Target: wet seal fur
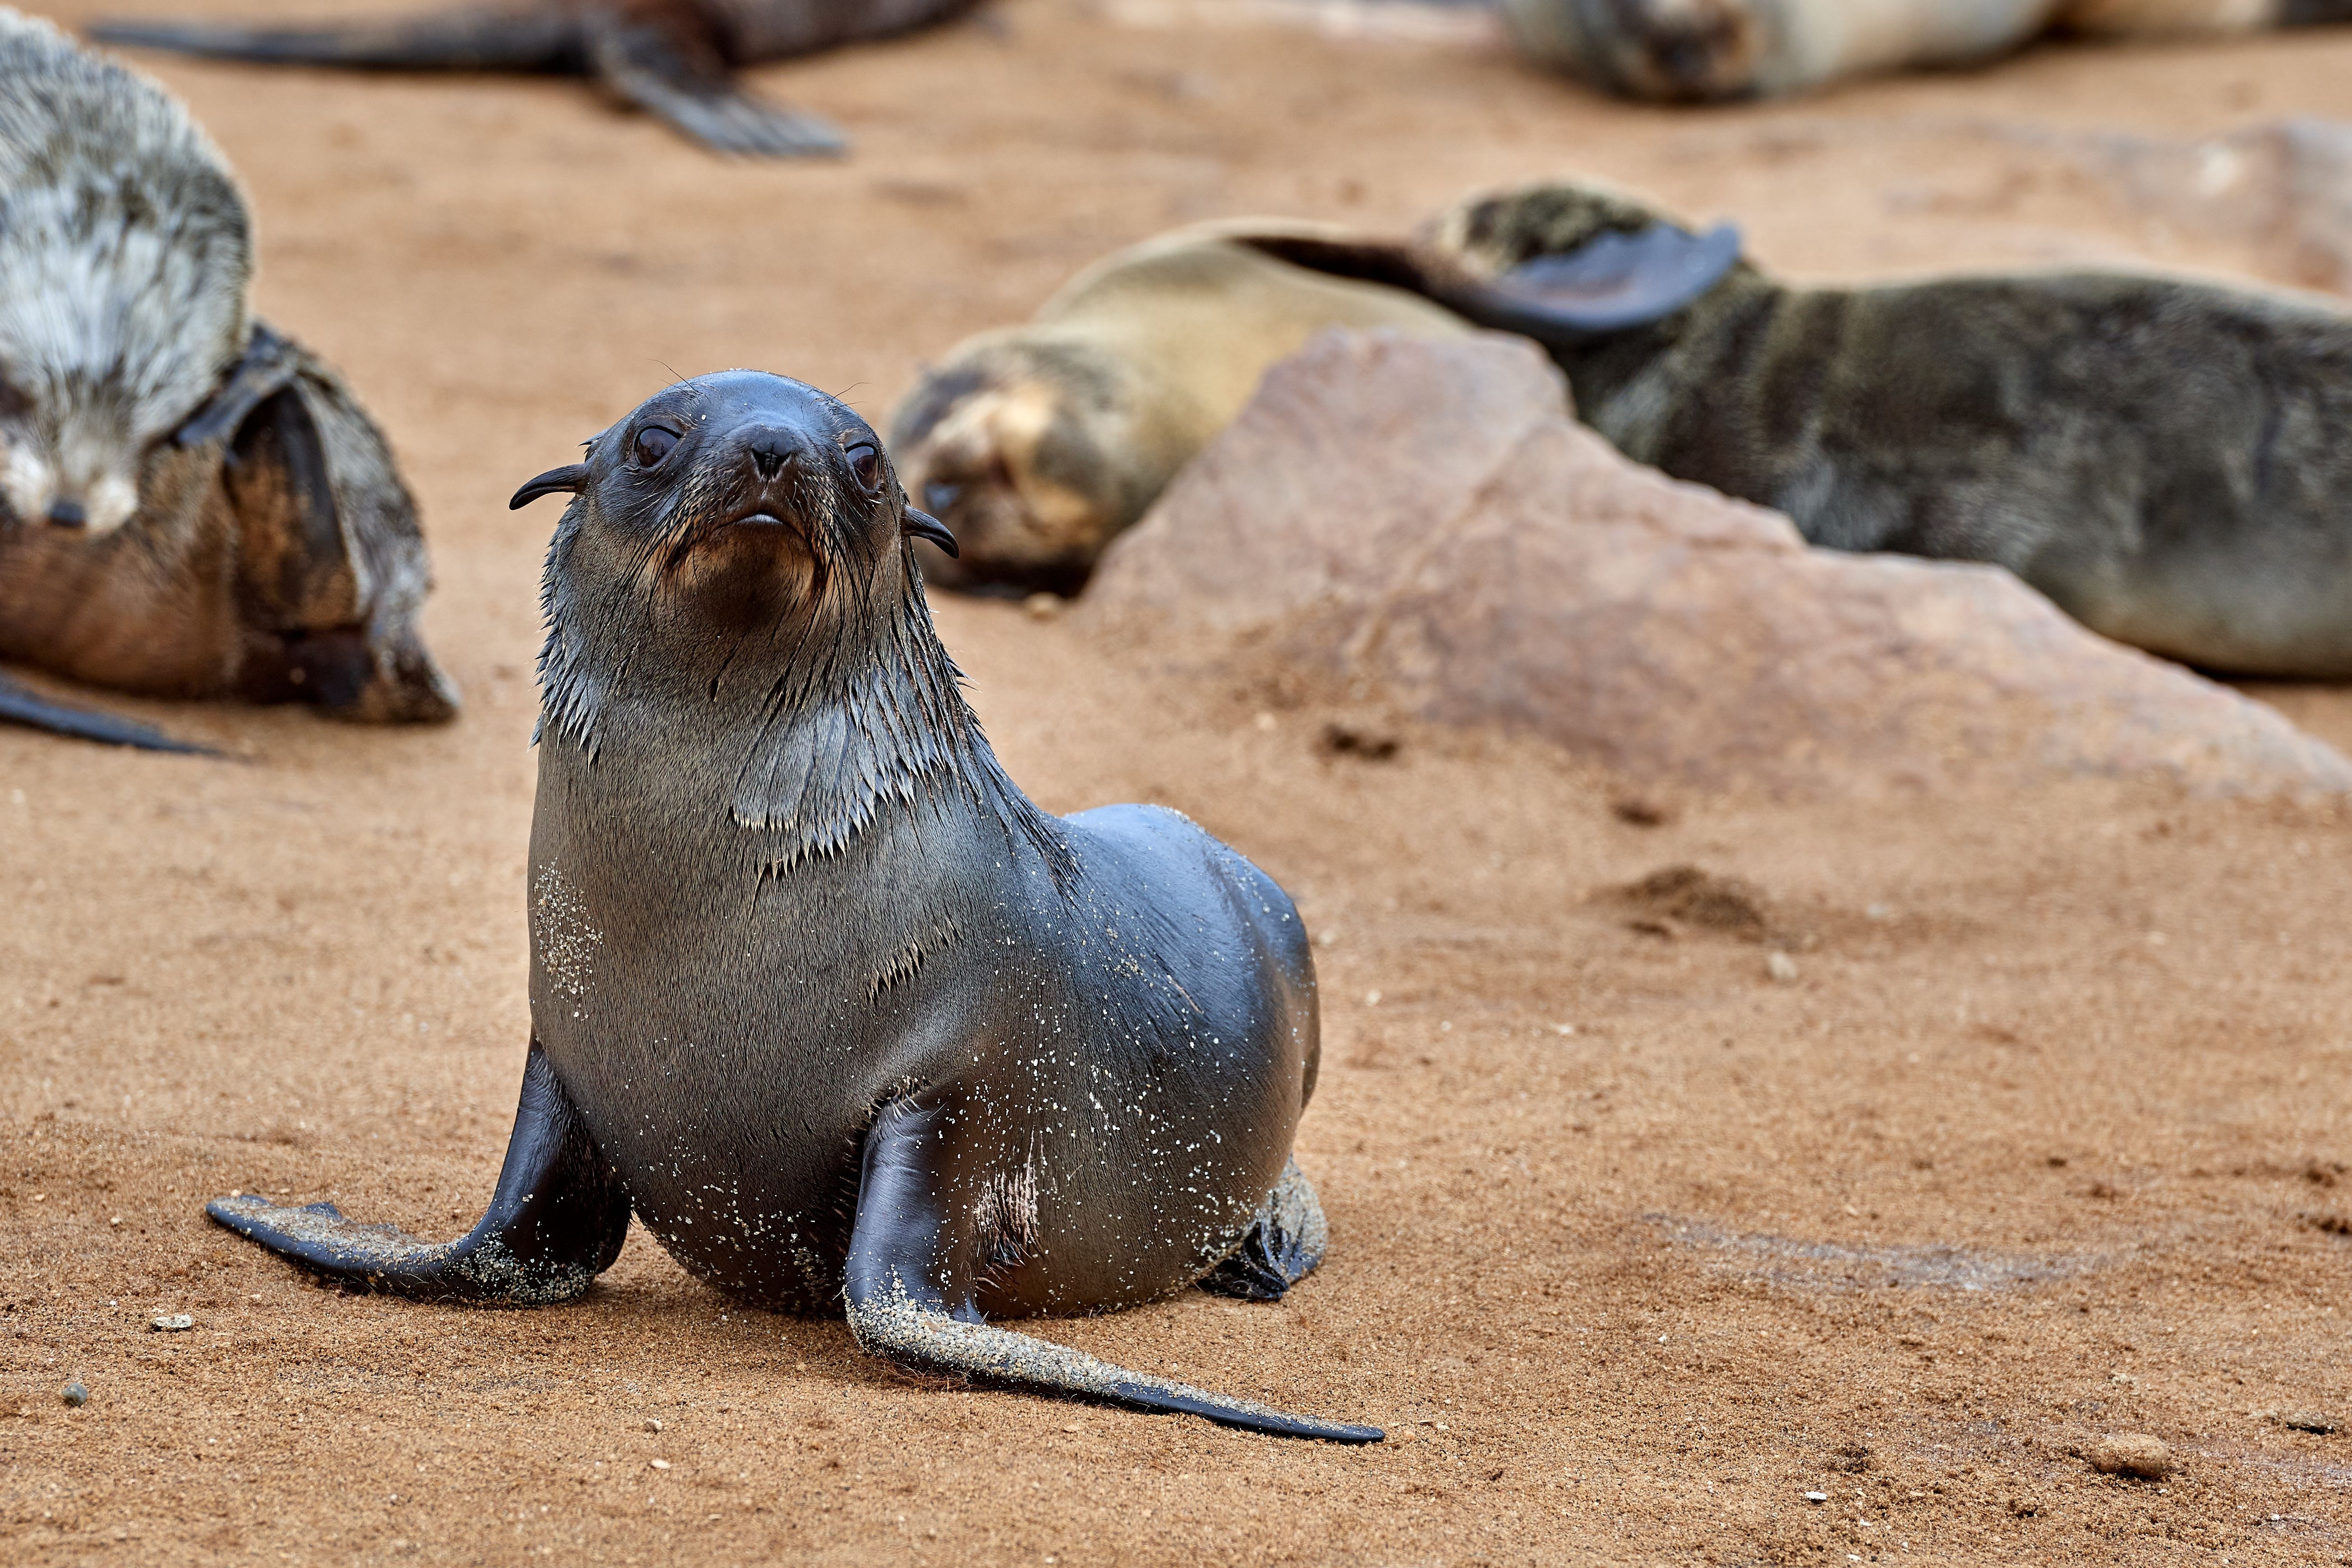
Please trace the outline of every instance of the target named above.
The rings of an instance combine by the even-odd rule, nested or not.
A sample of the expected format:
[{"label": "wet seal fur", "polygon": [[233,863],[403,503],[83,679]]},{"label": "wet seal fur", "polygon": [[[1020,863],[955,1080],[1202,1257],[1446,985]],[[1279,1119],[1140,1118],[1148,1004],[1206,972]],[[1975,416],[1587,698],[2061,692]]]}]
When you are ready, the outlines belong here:
[{"label": "wet seal fur", "polygon": [[[891,417],[892,442],[911,492],[952,529],[962,551],[956,561],[925,550],[927,577],[943,587],[1077,593],[1112,538],[1139,521],[1181,466],[1240,412],[1265,370],[1328,327],[1385,327],[1439,337],[1531,317],[1560,333],[1614,324],[1603,308],[1640,321],[1681,303],[1713,276],[1679,279],[1674,272],[1707,245],[1654,247],[1641,257],[1642,274],[1608,299],[1540,288],[1513,293],[1510,284],[1426,265],[1405,276],[1346,276],[1294,260],[1286,246],[1327,259],[1357,245],[1348,230],[1276,220],[1237,220],[1181,229],[1115,254],[1081,273],[1043,305],[1029,323],[980,334],[955,347],[901,402]],[[1738,247],[1715,242],[1718,272]]]},{"label": "wet seal fur", "polygon": [[534,0],[520,5],[484,5],[403,18],[299,26],[122,21],[95,26],[91,36],[103,42],[241,61],[398,70],[467,70],[561,73],[592,78],[614,98],[657,116],[683,134],[718,152],[747,155],[784,156],[839,153],[847,144],[838,131],[814,116],[766,102],[740,87],[737,69],[916,31],[966,13],[975,0]]},{"label": "wet seal fur", "polygon": [[2221,36],[2352,20],[2352,0],[1503,0],[1503,9],[1517,43],[1529,55],[1614,94],[1642,100],[1694,102],[1790,95],[1855,77],[1911,68],[1963,66],[1996,58],[2050,31],[2145,38]]},{"label": "wet seal fur", "polygon": [[[1968,277],[1854,289],[1790,288],[1743,259],[1684,310],[1601,338],[1548,331],[1540,320],[1518,322],[1569,375],[1579,416],[1636,461],[1787,513],[1814,545],[2000,563],[2103,636],[2212,670],[2335,679],[2352,675],[2352,313],[2317,300],[2147,275],[2085,272]],[[1423,264],[1502,278],[1556,256],[1574,257],[1671,221],[1642,202],[1593,185],[1544,184],[1474,198],[1437,221],[1426,243],[1391,247],[1384,264],[1398,273]],[[1380,248],[1322,257],[1292,247],[1295,258],[1362,274]]]},{"label": "wet seal fur", "polygon": [[[218,152],[174,100],[141,78],[80,49],[47,25],[0,8],[0,656],[92,684],[152,696],[308,701],[338,717],[377,722],[442,721],[456,711],[456,694],[417,637],[414,619],[431,584],[413,504],[382,437],[339,378],[312,354],[250,318],[251,237],[245,203]],[[0,682],[0,716],[72,735],[160,749],[190,750],[147,727],[58,705]]]},{"label": "wet seal fur", "polygon": [[993,1325],[988,1318],[1117,1310],[1199,1284],[1233,1296],[1276,1298],[1319,1262],[1327,1241],[1319,1205],[1289,1153],[1319,1059],[1316,984],[1307,937],[1289,899],[1254,866],[1172,811],[1129,805],[1047,816],[998,767],[932,626],[909,537],[951,540],[908,504],[877,437],[843,404],[795,381],[740,371],[673,385],[589,443],[587,461],[532,479],[515,499],[574,492],[548,554],[540,774],[532,836],[533,1031],[516,1127],[488,1213],[467,1237],[439,1246],[346,1221],[331,1206],[218,1199],[212,1217],[330,1278],[415,1296],[520,1304],[576,1296],[615,1257],[633,1212],[699,1279],[764,1308],[845,1316],[861,1346],[907,1367],[1300,1436],[1372,1442],[1379,1430],[1295,1415],[1118,1367]]}]

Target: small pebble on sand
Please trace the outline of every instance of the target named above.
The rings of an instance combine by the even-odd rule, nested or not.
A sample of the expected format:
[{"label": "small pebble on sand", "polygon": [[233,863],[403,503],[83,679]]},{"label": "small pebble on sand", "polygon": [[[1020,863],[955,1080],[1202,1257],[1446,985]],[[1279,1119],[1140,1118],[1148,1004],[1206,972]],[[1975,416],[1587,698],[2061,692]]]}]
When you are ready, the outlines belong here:
[{"label": "small pebble on sand", "polygon": [[2145,1434],[2115,1434],[2092,1446],[2085,1456],[2092,1468],[2101,1473],[2150,1480],[2163,1480],[2172,1472],[2173,1459],[2168,1448],[2159,1438]]},{"label": "small pebble on sand", "polygon": [[82,1382],[76,1380],[66,1384],[61,1392],[61,1398],[68,1406],[78,1408],[86,1405],[89,1396],[88,1388]]},{"label": "small pebble on sand", "polygon": [[170,1332],[184,1331],[193,1329],[194,1321],[192,1316],[187,1314],[160,1314],[151,1318],[151,1330]]},{"label": "small pebble on sand", "polygon": [[1795,982],[1799,976],[1798,967],[1794,960],[1786,952],[1775,951],[1767,954],[1765,966],[1768,976],[1776,983],[1788,984]]},{"label": "small pebble on sand", "polygon": [[660,1420],[654,1418],[647,1418],[644,1423],[644,1429],[650,1433],[658,1433],[663,1430],[663,1424]]},{"label": "small pebble on sand", "polygon": [[2335,1435],[2344,1429],[2344,1424],[2332,1416],[2314,1411],[2294,1411],[2281,1414],[2278,1418],[2280,1425],[2290,1429],[2323,1436]]},{"label": "small pebble on sand", "polygon": [[649,1461],[651,1468],[665,1472],[671,1468],[670,1464],[666,1460],[656,1458]]},{"label": "small pebble on sand", "polygon": [[1814,1504],[1824,1504],[1828,1500],[1828,1496],[1825,1492],[1814,1491],[1808,1491],[1802,1494],[1805,1500]]}]

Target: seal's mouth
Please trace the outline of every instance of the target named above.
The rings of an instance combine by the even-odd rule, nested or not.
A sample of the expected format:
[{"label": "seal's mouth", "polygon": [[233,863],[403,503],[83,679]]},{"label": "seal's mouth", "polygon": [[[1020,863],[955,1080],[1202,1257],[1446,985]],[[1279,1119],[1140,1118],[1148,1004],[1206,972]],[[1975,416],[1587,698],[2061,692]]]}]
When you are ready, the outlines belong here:
[{"label": "seal's mouth", "polygon": [[770,531],[791,537],[805,549],[813,546],[804,525],[761,505],[753,505],[703,531],[700,537],[706,539],[734,533],[737,530],[748,530],[756,532]]}]

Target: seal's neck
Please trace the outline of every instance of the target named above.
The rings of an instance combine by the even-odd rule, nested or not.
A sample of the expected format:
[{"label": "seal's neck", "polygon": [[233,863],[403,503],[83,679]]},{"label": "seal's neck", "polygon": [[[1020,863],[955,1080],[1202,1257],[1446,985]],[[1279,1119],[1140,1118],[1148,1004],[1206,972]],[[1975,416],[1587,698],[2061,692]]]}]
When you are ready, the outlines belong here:
[{"label": "seal's neck", "polygon": [[543,694],[538,742],[578,748],[592,769],[626,751],[660,778],[707,796],[746,837],[767,874],[780,877],[814,859],[838,856],[892,815],[977,814],[1043,857],[1059,882],[1071,862],[1058,823],[1034,805],[1003,771],[961,689],[961,675],[938,637],[912,561],[868,592],[823,592],[754,633],[721,640],[647,610],[654,597],[629,584],[593,604],[575,592],[558,540],[542,595],[549,632],[539,663]]}]

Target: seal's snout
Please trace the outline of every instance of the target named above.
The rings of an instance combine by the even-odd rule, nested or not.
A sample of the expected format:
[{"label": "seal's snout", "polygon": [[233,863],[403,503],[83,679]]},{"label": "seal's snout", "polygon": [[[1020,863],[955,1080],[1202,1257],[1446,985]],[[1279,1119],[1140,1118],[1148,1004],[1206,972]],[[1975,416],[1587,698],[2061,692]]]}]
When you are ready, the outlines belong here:
[{"label": "seal's snout", "polygon": [[793,463],[798,454],[798,438],[791,432],[773,426],[761,426],[745,434],[742,446],[758,479],[764,482],[772,482]]}]

